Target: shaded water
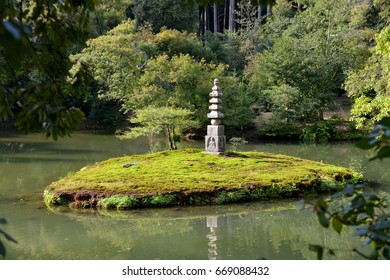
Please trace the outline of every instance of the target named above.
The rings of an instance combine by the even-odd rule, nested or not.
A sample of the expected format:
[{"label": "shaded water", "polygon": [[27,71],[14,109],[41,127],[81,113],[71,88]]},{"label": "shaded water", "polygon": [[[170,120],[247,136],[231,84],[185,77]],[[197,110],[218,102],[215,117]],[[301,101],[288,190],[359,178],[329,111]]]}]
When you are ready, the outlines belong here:
[{"label": "shaded water", "polygon": [[[157,209],[146,209],[127,211],[70,210],[66,207],[48,209],[42,201],[42,193],[45,186],[70,172],[76,171],[87,164],[113,157],[128,154],[145,153],[149,151],[147,144],[142,141],[121,141],[112,136],[79,133],[68,139],[61,139],[57,142],[49,141],[41,135],[24,136],[2,133],[0,137],[0,216],[7,219],[8,225],[1,227],[19,241],[17,245],[6,242],[7,251],[7,259],[216,259],[315,259],[316,255],[308,249],[308,243],[325,244],[337,250],[336,259],[353,259],[359,257],[350,250],[360,246],[360,242],[351,236],[352,232],[344,232],[341,237],[332,231],[321,228],[314,214],[309,211],[297,211],[293,200],[276,201],[216,206]],[[353,168],[363,172],[368,179],[377,181],[380,187],[377,191],[389,193],[390,180],[388,176],[389,162],[368,162],[370,154],[359,150],[348,144],[335,144],[323,146],[304,146],[286,143],[272,144],[261,143],[238,146],[237,150],[254,150],[285,154],[317,160]],[[203,143],[193,142],[182,145],[202,147]]]}]

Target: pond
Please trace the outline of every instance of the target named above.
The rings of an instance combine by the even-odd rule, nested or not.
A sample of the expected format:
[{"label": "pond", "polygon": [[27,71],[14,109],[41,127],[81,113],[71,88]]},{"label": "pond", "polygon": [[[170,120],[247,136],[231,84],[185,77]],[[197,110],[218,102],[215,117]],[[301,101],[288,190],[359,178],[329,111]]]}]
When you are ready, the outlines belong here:
[{"label": "pond", "polygon": [[[49,208],[42,202],[42,192],[47,185],[70,172],[76,171],[88,164],[112,157],[150,152],[146,140],[119,140],[113,136],[87,133],[75,133],[72,138],[61,139],[57,142],[46,140],[42,134],[20,135],[9,132],[0,132],[0,217],[7,218],[8,224],[0,227],[14,237],[19,243],[5,242],[7,250],[7,259],[61,259],[65,260],[80,259],[90,260],[97,259],[236,259],[316,259],[316,254],[308,249],[309,244],[324,244],[336,250],[336,256],[324,256],[331,259],[356,259],[360,258],[350,249],[360,246],[360,241],[352,236],[352,231],[345,231],[340,236],[332,230],[322,228],[311,211],[297,211],[295,200],[272,201],[214,206],[155,209],[141,209],[128,211],[72,210],[66,207]],[[388,194],[390,184],[388,161],[377,161],[369,162],[370,152],[362,151],[347,143],[317,146],[294,143],[251,143],[239,146],[229,146],[228,149],[264,151],[302,157],[348,167],[363,172],[366,178],[377,183],[373,191]],[[188,142],[180,144],[184,147],[203,147],[203,142]]]}]

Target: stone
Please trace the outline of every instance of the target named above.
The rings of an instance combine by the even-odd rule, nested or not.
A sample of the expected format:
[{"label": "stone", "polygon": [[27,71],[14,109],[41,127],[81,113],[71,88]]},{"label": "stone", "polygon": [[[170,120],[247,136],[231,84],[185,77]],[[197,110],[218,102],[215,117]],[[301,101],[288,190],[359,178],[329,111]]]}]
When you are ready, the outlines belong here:
[{"label": "stone", "polygon": [[221,123],[223,122],[220,120],[224,118],[224,114],[219,111],[223,109],[221,105],[222,101],[221,98],[223,94],[220,89],[218,85],[219,83],[218,79],[214,79],[214,86],[212,87],[212,91],[208,96],[212,97],[209,101],[210,104],[209,109],[212,111],[206,115],[210,119],[211,125],[208,125],[207,130],[207,136],[205,136],[205,149],[207,153],[215,154],[219,154],[225,152],[226,146],[226,138],[224,134],[224,127]]},{"label": "stone", "polygon": [[128,163],[126,164],[125,164],[121,167],[126,168],[128,168],[134,166],[139,166],[139,164],[135,163]]},{"label": "stone", "polygon": [[222,136],[206,136],[206,142],[205,140],[206,148],[206,152],[214,154],[219,154],[225,152],[226,138],[224,135]]},{"label": "stone", "polygon": [[215,136],[224,135],[224,126],[222,125],[208,125],[207,128],[207,135],[210,136]]}]

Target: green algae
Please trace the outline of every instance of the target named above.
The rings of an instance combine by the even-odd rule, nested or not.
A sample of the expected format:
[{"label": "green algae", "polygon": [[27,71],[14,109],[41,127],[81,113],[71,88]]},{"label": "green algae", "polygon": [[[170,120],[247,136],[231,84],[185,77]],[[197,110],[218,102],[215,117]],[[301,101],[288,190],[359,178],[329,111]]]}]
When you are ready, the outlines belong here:
[{"label": "green algae", "polygon": [[342,187],[348,182],[353,183],[361,180],[361,175],[342,167],[281,155],[258,152],[242,152],[238,153],[230,152],[220,155],[208,154],[199,149],[185,149],[176,151],[166,151],[149,154],[128,156],[110,159],[90,165],[71,175],[53,183],[47,187],[44,194],[46,203],[56,205],[65,201],[69,204],[76,207],[96,207],[125,209],[139,207],[160,207],[178,205],[218,204],[275,198],[298,197],[308,193],[322,193],[328,191],[335,186]]}]

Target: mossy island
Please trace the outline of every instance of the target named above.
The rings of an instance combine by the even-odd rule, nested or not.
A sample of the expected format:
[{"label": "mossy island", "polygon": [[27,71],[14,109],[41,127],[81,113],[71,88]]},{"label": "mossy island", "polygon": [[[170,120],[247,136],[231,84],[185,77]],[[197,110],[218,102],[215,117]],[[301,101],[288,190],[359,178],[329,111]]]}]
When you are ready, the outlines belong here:
[{"label": "mossy island", "polygon": [[348,183],[355,183],[361,180],[361,175],[346,168],[298,158],[282,155],[259,152],[227,152],[219,154],[209,154],[200,149],[184,149],[137,155],[119,157],[96,163],[83,168],[79,171],[49,185],[44,192],[45,203],[52,205],[69,205],[70,207],[87,208],[129,209],[134,208],[218,204],[249,201],[255,201],[279,198],[301,197],[308,194],[319,194],[333,191],[344,186]]}]

